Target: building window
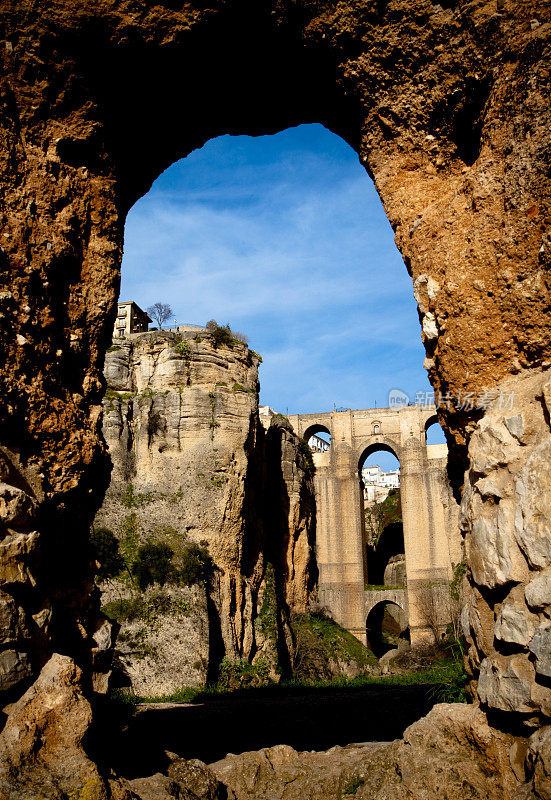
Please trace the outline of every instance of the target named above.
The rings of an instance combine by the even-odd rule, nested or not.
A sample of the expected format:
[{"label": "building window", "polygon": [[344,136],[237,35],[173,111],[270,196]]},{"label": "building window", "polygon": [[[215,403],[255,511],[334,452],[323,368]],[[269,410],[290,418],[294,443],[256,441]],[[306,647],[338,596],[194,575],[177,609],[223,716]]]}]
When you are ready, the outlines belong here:
[{"label": "building window", "polygon": [[380,428],[379,424],[375,423],[373,427],[373,433],[375,434],[379,434],[380,432]]}]

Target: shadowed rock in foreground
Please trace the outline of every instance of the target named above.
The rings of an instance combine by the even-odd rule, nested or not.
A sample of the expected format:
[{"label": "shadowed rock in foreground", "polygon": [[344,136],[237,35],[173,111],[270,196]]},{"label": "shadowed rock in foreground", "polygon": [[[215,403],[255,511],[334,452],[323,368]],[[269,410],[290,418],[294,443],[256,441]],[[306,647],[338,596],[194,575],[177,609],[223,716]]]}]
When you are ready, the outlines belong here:
[{"label": "shadowed rock in foreground", "polygon": [[239,755],[230,755],[206,768],[196,761],[175,760],[168,769],[168,778],[161,774],[129,782],[142,800],[167,800],[180,797],[219,800],[226,797],[239,800],[337,800],[350,795],[363,800],[489,800],[501,800],[505,797],[515,798],[546,797],[549,775],[545,770],[549,765],[540,764],[536,785],[539,795],[532,794],[526,785],[522,786],[508,763],[512,738],[504,734],[496,734],[488,725],[484,715],[473,706],[440,704],[434,707],[428,716],[408,728],[402,741],[357,744],[334,748],[322,753],[298,752],[285,744]]}]

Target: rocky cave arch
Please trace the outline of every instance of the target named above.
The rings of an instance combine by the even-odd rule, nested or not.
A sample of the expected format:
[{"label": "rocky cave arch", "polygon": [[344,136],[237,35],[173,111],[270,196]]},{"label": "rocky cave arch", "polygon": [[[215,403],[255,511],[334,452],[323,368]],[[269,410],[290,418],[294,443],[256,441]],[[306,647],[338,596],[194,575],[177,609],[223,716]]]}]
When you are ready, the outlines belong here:
[{"label": "rocky cave arch", "polygon": [[[163,168],[220,133],[267,133],[306,121],[320,121],[352,145],[375,182],[415,286],[431,383],[454,397],[498,387],[513,397],[506,421],[518,416],[527,423],[506,423],[498,402],[460,412],[452,404],[441,412],[448,433],[457,484],[461,484],[467,448],[485,450],[484,434],[475,424],[485,410],[487,426],[522,440],[525,450],[510,472],[531,488],[527,495],[547,498],[548,488],[526,462],[547,463],[549,390],[543,389],[549,361],[548,270],[551,245],[546,223],[550,193],[548,166],[551,109],[544,100],[549,78],[544,5],[505,1],[496,15],[494,4],[432,3],[336,5],[329,2],[264,2],[236,4],[223,1],[217,5],[149,6],[132,15],[123,4],[5,6],[2,10],[3,41],[0,175],[3,189],[1,382],[0,420],[2,500],[1,579],[8,637],[3,657],[7,671],[16,663],[20,680],[9,682],[6,699],[17,699],[55,651],[68,680],[80,681],[71,658],[84,670],[86,691],[93,673],[95,689],[102,690],[111,637],[97,612],[85,532],[108,480],[109,469],[100,430],[100,403],[104,388],[102,366],[115,318],[124,215]],[[530,526],[510,535],[512,557],[494,572],[478,516],[491,513],[478,489],[472,489],[465,513],[467,551],[483,619],[493,619],[494,606],[512,582],[530,583],[530,570],[551,564],[549,547],[540,548]],[[506,668],[490,628],[483,634],[470,626],[472,693],[490,708],[505,708],[499,677]],[[516,713],[529,713],[543,725],[550,705],[540,691]],[[527,593],[527,613],[540,625],[540,612]],[[531,670],[527,642],[518,658]],[[527,693],[536,684],[526,673]],[[485,475],[498,468],[487,462]]]},{"label": "rocky cave arch", "polygon": [[434,444],[445,443],[445,436],[439,420],[437,414],[436,414],[428,418],[425,424],[425,440],[428,447]]}]

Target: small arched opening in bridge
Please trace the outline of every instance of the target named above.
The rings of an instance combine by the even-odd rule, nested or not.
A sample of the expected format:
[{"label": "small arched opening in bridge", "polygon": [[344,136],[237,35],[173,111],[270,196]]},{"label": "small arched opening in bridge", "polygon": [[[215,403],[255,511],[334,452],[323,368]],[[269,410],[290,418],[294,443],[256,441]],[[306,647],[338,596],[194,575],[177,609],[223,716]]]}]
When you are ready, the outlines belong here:
[{"label": "small arched opening in bridge", "polygon": [[366,621],[366,633],[368,646],[378,659],[391,650],[397,650],[409,643],[409,623],[407,613],[398,604],[388,600],[379,601],[369,612]]},{"label": "small arched opening in bridge", "polygon": [[367,588],[381,587],[404,588],[406,584],[405,555],[400,488],[400,464],[395,451],[388,443],[376,443],[369,446],[362,455],[359,462],[359,474],[362,497],[363,524],[365,547],[366,584]]},{"label": "small arched opening in bridge", "polygon": [[328,428],[322,425],[317,424],[309,427],[305,432],[303,438],[308,444],[313,453],[319,453],[328,452],[331,447],[331,434]]},{"label": "small arched opening in bridge", "polygon": [[445,453],[446,440],[444,432],[439,422],[437,415],[435,414],[429,418],[425,424],[425,438],[427,449],[427,454],[429,458],[434,457],[444,457]]}]

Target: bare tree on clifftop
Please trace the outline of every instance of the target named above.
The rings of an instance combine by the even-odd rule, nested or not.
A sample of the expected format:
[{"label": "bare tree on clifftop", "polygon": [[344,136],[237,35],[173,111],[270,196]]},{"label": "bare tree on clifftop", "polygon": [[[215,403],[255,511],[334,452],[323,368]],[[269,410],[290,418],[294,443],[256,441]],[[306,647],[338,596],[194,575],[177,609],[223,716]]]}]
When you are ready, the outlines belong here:
[{"label": "bare tree on clifftop", "polygon": [[157,302],[148,308],[147,309],[147,313],[157,324],[160,331],[164,323],[173,315],[173,311],[170,305],[165,303]]}]

